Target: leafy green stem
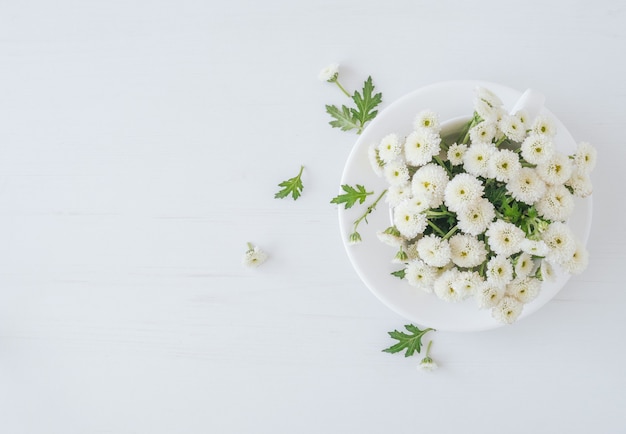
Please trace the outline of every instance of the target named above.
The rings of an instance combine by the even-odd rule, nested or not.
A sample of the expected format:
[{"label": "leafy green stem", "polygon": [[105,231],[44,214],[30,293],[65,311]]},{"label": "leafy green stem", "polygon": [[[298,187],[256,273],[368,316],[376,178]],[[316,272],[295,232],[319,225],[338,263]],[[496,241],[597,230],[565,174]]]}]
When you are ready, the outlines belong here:
[{"label": "leafy green stem", "polygon": [[348,98],[352,98],[352,95],[348,92],[347,91],[340,83],[336,78],[333,82],[338,86],[338,87]]}]

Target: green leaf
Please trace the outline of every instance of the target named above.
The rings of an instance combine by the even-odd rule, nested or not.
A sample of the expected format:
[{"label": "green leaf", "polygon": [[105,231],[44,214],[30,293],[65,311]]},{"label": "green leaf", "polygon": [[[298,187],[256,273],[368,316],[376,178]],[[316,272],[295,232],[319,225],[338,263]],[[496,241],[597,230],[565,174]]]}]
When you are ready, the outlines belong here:
[{"label": "green leaf", "polygon": [[354,118],[352,112],[347,106],[343,105],[342,106],[341,110],[333,105],[326,105],[326,110],[335,120],[328,122],[332,127],[339,128],[343,131],[347,131],[359,128],[358,120]]},{"label": "green leaf", "polygon": [[375,118],[379,111],[374,110],[382,101],[382,93],[373,94],[374,86],[370,75],[365,82],[361,93],[355,91],[352,98],[356,105],[356,109],[352,108],[351,111],[354,118],[358,121],[359,125],[358,133],[361,133],[365,123]]},{"label": "green leaf", "polygon": [[304,166],[301,166],[300,170],[297,176],[294,177],[280,183],[278,186],[283,188],[275,194],[275,198],[285,198],[291,194],[293,200],[297,200],[300,196],[303,189],[303,184],[301,178],[303,172]]},{"label": "green leaf", "polygon": [[332,199],[330,203],[341,204],[343,202],[345,209],[351,208],[357,201],[362,205],[367,196],[373,194],[373,192],[367,192],[364,186],[356,184],[356,188],[349,185],[345,184],[340,186],[345,193],[337,196]]},{"label": "green leaf", "polygon": [[389,273],[392,275],[399,278],[400,279],[404,279],[406,274],[406,269],[402,269]]},{"label": "green leaf", "polygon": [[404,326],[409,333],[409,334],[396,330],[387,333],[391,336],[390,337],[399,341],[399,342],[392,346],[383,350],[383,352],[393,353],[397,353],[405,350],[405,357],[412,356],[415,352],[420,353],[422,344],[421,339],[427,332],[436,330],[432,328],[428,328],[421,330],[417,326],[410,324]]}]

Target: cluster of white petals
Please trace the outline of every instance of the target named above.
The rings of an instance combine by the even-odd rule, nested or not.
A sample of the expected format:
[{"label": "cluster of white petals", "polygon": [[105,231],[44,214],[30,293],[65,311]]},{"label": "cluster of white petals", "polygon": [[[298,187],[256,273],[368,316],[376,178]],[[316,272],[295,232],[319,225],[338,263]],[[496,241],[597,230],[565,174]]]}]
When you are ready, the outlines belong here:
[{"label": "cluster of white petals", "polygon": [[575,197],[585,198],[592,194],[591,174],[597,162],[597,150],[584,141],[571,156],[558,151],[556,146],[557,124],[550,116],[541,113],[533,119],[523,110],[508,114],[499,97],[488,89],[477,87],[474,102],[474,113],[461,132],[446,130],[437,113],[427,109],[417,113],[410,132],[404,136],[394,133],[381,137],[380,142],[370,147],[368,155],[373,171],[389,183],[387,201],[392,211],[392,227],[377,234],[381,241],[399,250],[392,262],[404,264],[402,276],[411,285],[444,301],[457,303],[470,298],[481,309],[489,309],[493,318],[507,324],[514,322],[522,314],[524,305],[538,298],[543,281],[554,279],[556,269],[574,274],[581,273],[588,266],[589,254],[567,224],[574,209]]}]

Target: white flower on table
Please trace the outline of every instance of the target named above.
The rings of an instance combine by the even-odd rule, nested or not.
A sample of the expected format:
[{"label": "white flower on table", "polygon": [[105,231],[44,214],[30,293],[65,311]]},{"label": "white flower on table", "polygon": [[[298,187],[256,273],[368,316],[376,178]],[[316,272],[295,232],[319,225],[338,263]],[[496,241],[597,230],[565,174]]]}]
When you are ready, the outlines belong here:
[{"label": "white flower on table", "polygon": [[245,253],[242,260],[244,266],[252,268],[258,267],[266,261],[268,257],[268,254],[258,247],[250,243],[247,243],[248,249]]}]

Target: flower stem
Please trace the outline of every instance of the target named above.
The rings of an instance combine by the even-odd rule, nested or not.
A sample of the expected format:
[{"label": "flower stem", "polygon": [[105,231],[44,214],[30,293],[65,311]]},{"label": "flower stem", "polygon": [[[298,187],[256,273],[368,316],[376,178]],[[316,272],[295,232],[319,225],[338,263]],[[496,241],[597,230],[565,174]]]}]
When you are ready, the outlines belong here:
[{"label": "flower stem", "polygon": [[427,219],[427,222],[430,227],[443,237],[446,235],[441,229],[430,220]]},{"label": "flower stem", "polygon": [[254,250],[254,247],[252,243],[251,242],[247,242],[247,246],[250,251]]},{"label": "flower stem", "polygon": [[458,229],[458,226],[456,225],[450,229],[443,237],[444,240],[446,240],[450,238]]},{"label": "flower stem", "polygon": [[370,204],[364,213],[364,214],[354,221],[354,229],[355,233],[358,226],[362,220],[366,220],[367,222],[367,217],[376,207],[378,203],[386,193],[387,192],[386,188],[371,205]]},{"label": "flower stem", "polygon": [[427,346],[426,350],[425,357],[429,357],[429,355],[431,347],[433,341],[431,340],[430,340]]},{"label": "flower stem", "polygon": [[339,88],[347,97],[351,98],[351,96],[346,90],[340,83],[336,78],[334,81],[334,82]]}]

